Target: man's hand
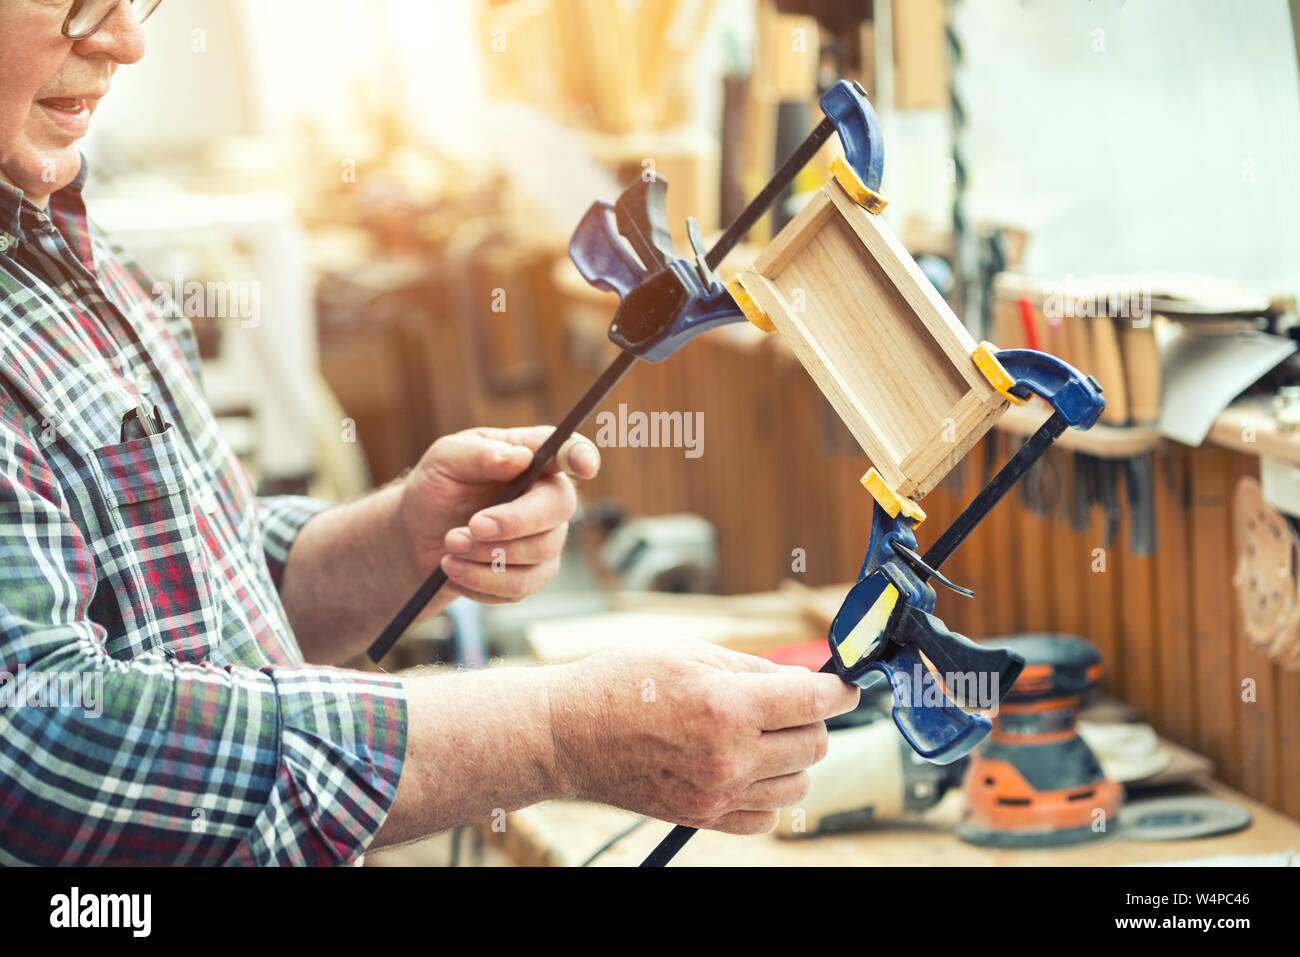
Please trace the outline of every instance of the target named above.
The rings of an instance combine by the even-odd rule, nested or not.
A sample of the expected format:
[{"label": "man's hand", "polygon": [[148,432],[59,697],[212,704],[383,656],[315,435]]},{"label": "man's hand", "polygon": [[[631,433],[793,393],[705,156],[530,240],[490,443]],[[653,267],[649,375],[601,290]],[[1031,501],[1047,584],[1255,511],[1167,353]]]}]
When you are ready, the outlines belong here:
[{"label": "man's hand", "polygon": [[807,768],[824,758],[828,744],[824,719],[857,707],[859,691],[833,675],[812,673],[802,667],[780,666],[703,642],[667,641],[633,651],[615,649],[549,672],[555,676],[548,688],[557,782],[560,793],[638,811],[669,822],[742,834],[769,832],[777,826],[780,809],[796,805],[808,792]]},{"label": "man's hand", "polygon": [[409,538],[409,553],[419,578],[427,577],[440,564],[455,592],[485,604],[516,601],[539,591],[555,577],[577,499],[569,474],[580,479],[592,479],[600,468],[600,456],[593,442],[577,434],[564,444],[554,463],[518,500],[491,508],[486,507],[503,485],[527,469],[533,453],[554,431],[552,427],[505,429],[478,428],[447,436],[434,443],[405,481],[399,508],[399,522]]},{"label": "man's hand", "polygon": [[490,668],[469,672],[402,676],[408,697],[408,744],[396,799],[373,847],[389,846],[553,798],[580,797],[648,814],[665,821],[737,833],[768,832],[778,825],[779,809],[799,804],[808,791],[808,767],[825,757],[828,739],[823,719],[855,708],[859,692],[834,676],[771,663],[703,642],[666,639],[644,648],[610,650],[566,665],[526,668]]},{"label": "man's hand", "polygon": [[440,562],[450,578],[449,587],[423,611],[426,616],[445,608],[458,593],[483,602],[514,601],[538,591],[554,577],[577,499],[569,475],[589,479],[599,471],[600,455],[590,440],[576,435],[564,444],[556,461],[521,498],[496,508],[485,508],[503,485],[526,469],[532,454],[554,430],[548,427],[507,430],[479,429],[450,435],[436,442],[402,483],[395,483],[357,501],[327,510],[307,522],[294,542],[279,592],[307,661],[337,665],[360,653]]}]

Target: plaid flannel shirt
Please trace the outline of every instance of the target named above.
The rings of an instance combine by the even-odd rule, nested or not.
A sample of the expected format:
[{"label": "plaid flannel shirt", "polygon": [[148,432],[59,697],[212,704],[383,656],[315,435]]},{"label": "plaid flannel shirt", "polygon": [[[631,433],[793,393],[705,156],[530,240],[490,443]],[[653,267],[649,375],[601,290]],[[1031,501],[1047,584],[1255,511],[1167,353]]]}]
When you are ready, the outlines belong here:
[{"label": "plaid flannel shirt", "polygon": [[[394,798],[406,747],[406,702],[396,678],[305,664],[276,590],[291,546],[302,525],[324,506],[303,498],[256,499],[247,477],[223,440],[201,392],[196,344],[188,321],[165,300],[161,306],[137,266],[89,222],[81,200],[86,166],[75,183],[53,195],[47,213],[0,183],[0,864],[353,864],[381,825]],[[147,398],[169,426],[157,435],[121,442],[122,416]]]}]

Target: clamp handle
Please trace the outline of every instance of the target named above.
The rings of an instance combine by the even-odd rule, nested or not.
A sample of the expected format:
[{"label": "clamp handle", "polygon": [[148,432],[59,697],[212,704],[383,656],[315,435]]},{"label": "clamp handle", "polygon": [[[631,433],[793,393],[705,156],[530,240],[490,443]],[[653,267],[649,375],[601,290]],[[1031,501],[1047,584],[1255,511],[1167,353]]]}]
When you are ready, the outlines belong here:
[{"label": "clamp handle", "polygon": [[[1004,648],[982,646],[957,633],[950,631],[942,621],[931,614],[912,607],[907,610],[905,619],[901,626],[905,635],[942,675],[964,676],[968,679],[963,686],[955,682],[945,690],[957,704],[969,707],[987,707],[1002,700],[1025,666],[1025,658]],[[971,689],[970,678],[976,678],[976,688]],[[985,689],[977,686],[981,681],[986,683]]]},{"label": "clamp handle", "polygon": [[893,693],[892,717],[896,726],[909,745],[917,754],[935,764],[946,765],[964,758],[988,736],[992,729],[992,722],[983,715],[966,713],[954,704],[930,670],[924,664],[916,647],[906,644],[890,660],[872,663],[870,670],[883,674],[889,682]]},{"label": "clamp handle", "polygon": [[603,201],[597,201],[587,210],[571,238],[568,249],[569,255],[579,272],[590,285],[603,291],[616,293],[622,300],[640,285],[645,275],[645,270],[629,253],[619,236],[615,206]]},{"label": "clamp handle", "polygon": [[649,172],[627,187],[614,205],[618,231],[628,241],[648,272],[654,273],[663,269],[677,257],[668,221],[666,202],[668,180],[656,172]]}]

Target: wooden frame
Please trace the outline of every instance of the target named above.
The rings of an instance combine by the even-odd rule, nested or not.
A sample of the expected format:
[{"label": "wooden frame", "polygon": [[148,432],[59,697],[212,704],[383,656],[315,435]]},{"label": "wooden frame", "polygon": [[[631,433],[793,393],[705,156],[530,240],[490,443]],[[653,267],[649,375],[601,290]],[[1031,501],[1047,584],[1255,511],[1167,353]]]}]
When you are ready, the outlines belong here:
[{"label": "wooden frame", "polygon": [[971,356],[977,345],[883,219],[856,204],[833,179],[779,235],[739,281],[775,326],[854,435],[878,472],[898,494],[917,499],[934,488],[996,422],[1008,404],[977,368]]}]

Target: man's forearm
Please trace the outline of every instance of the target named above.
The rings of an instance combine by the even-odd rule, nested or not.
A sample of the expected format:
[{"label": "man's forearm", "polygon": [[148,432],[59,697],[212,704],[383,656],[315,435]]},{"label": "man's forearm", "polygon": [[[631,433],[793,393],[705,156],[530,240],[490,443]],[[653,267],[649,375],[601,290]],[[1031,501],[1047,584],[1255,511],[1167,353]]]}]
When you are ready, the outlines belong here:
[{"label": "man's forearm", "polygon": [[826,755],[826,718],[855,708],[859,690],[834,676],[778,665],[704,642],[667,639],[657,642],[624,644],[568,664],[526,668],[499,668],[426,677],[403,676],[408,702],[407,747],[396,796],[371,848],[411,841],[454,826],[490,820],[501,813],[554,798],[579,798],[630,810],[670,822],[740,833],[770,832],[779,820],[778,809],[794,806],[807,795],[808,768]]},{"label": "man's forearm", "polygon": [[[422,580],[408,554],[397,514],[402,486],[398,483],[380,490],[360,500],[322,512],[305,525],[293,544],[279,593],[304,656],[311,662],[337,664],[362,652],[409,597]],[[451,596],[445,595],[430,605],[430,613],[446,606]]]},{"label": "man's forearm", "polygon": [[495,668],[473,672],[403,677],[408,699],[408,735],[404,767],[394,804],[372,847],[377,848],[407,842],[459,825],[491,819],[492,814],[506,812],[567,794],[559,771],[550,713],[550,699],[573,666]]}]

